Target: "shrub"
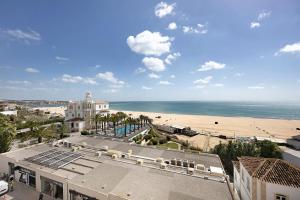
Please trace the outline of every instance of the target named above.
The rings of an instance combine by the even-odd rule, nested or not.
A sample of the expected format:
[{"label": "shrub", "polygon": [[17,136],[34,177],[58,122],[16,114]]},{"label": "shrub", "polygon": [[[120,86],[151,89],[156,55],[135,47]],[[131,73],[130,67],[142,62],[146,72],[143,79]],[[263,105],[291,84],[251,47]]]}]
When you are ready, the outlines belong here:
[{"label": "shrub", "polygon": [[91,134],[87,131],[81,131],[81,135],[89,135]]},{"label": "shrub", "polygon": [[152,141],[151,140],[146,144],[149,145],[153,145]]},{"label": "shrub", "polygon": [[144,138],[146,141],[150,140],[152,137],[152,135],[148,135],[150,134],[146,135],[145,134]]},{"label": "shrub", "polygon": [[153,138],[149,141],[152,142],[153,145],[157,145],[158,143],[157,139],[155,138]]},{"label": "shrub", "polygon": [[170,141],[171,139],[172,138],[168,135],[166,138],[167,141]]},{"label": "shrub", "polygon": [[168,141],[164,138],[160,138],[162,139],[159,139],[159,144],[163,144],[167,142]]}]

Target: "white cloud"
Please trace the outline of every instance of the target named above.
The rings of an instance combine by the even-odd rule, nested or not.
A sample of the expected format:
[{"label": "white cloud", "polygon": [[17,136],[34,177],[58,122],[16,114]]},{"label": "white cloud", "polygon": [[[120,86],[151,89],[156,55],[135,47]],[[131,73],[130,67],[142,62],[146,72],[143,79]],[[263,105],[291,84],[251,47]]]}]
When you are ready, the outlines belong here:
[{"label": "white cloud", "polygon": [[275,57],[276,56],[282,53],[300,53],[300,42],[296,42],[298,43],[288,44],[283,47],[277,52],[275,53]]},{"label": "white cloud", "polygon": [[148,73],[148,77],[154,79],[159,79],[160,77],[160,76],[154,73],[150,73],[149,75]]},{"label": "white cloud", "polygon": [[212,76],[208,76],[202,79],[195,80],[193,83],[196,85],[200,85],[198,84],[203,85],[209,84],[213,77]]},{"label": "white cloud", "polygon": [[257,16],[257,20],[252,21],[250,24],[250,28],[252,29],[259,28],[261,25],[260,21],[261,22],[265,19],[271,16],[271,11],[267,12],[263,12],[259,13],[258,18]]},{"label": "white cloud", "polygon": [[248,89],[255,90],[261,90],[265,88],[264,86],[249,86]]},{"label": "white cloud", "polygon": [[147,70],[145,69],[140,67],[136,69],[135,72],[137,74],[143,73]]},{"label": "white cloud", "polygon": [[73,83],[78,83],[82,81],[84,79],[80,76],[73,76],[66,74],[65,73],[62,77],[62,81],[64,82]]},{"label": "white cloud", "polygon": [[102,66],[98,64],[96,65],[92,68],[97,69],[101,67]]},{"label": "white cloud", "polygon": [[176,76],[175,75],[171,75],[170,78],[175,78]]},{"label": "white cloud", "polygon": [[159,84],[162,85],[169,85],[172,84],[168,81],[159,81]]},{"label": "white cloud", "polygon": [[178,51],[177,53],[170,54],[166,57],[165,62],[166,64],[171,65],[177,58],[178,57],[182,56],[181,55]]},{"label": "white cloud", "polygon": [[146,67],[150,70],[156,72],[160,72],[165,70],[166,68],[163,61],[161,59],[153,57],[144,57],[142,61],[145,66]]},{"label": "white cloud", "polygon": [[209,61],[207,62],[206,62],[202,65],[201,66],[198,70],[199,71],[205,71],[214,70],[223,69],[225,66],[225,64],[216,62],[214,61]]},{"label": "white cloud", "polygon": [[69,58],[62,57],[58,56],[56,56],[55,59],[59,61],[65,61],[63,62],[69,61]]},{"label": "white cloud", "polygon": [[152,88],[144,86],[142,86],[142,89],[145,90],[152,90]]},{"label": "white cloud", "polygon": [[217,87],[224,87],[224,84],[220,83],[215,83],[217,84],[213,84],[212,86]]},{"label": "white cloud", "polygon": [[271,16],[271,11],[267,12],[263,12],[259,13],[257,20],[260,21],[265,19]]},{"label": "white cloud", "polygon": [[201,24],[197,24],[197,26],[196,27],[188,26],[184,26],[182,27],[182,31],[185,33],[190,33],[201,34],[205,34],[209,31],[206,29],[206,25]]},{"label": "white cloud", "polygon": [[125,82],[117,79],[112,72],[106,72],[102,73],[99,73],[95,76],[103,80],[109,81],[110,82],[114,84],[118,84],[121,85],[125,84]]},{"label": "white cloud", "polygon": [[169,24],[167,29],[172,30],[178,29],[177,28],[177,24],[174,22],[173,22]]},{"label": "white cloud", "polygon": [[258,22],[251,22],[250,27],[251,29],[258,28],[260,27],[260,23]]},{"label": "white cloud", "polygon": [[172,38],[171,38],[167,36],[162,36],[160,32],[153,32],[153,33],[147,30],[146,30],[141,33],[135,36],[129,36],[127,39],[127,43],[131,50],[137,53],[147,55],[152,55],[159,56],[170,51],[171,44]]},{"label": "white cloud", "polygon": [[104,92],[102,93],[115,93],[119,91],[120,90],[114,89],[107,89],[102,91]]},{"label": "white cloud", "polygon": [[40,71],[34,68],[28,67],[30,68],[26,68],[25,71],[29,73],[37,73]]},{"label": "white cloud", "polygon": [[1,36],[13,41],[22,41],[28,44],[33,41],[39,41],[41,40],[41,36],[38,32],[31,30],[27,31],[23,31],[19,29],[0,29],[0,34]]},{"label": "white cloud", "polygon": [[160,18],[165,17],[167,15],[172,14],[174,13],[174,9],[176,5],[176,3],[170,4],[165,3],[167,2],[162,2],[158,3],[155,7],[155,15]]},{"label": "white cloud", "polygon": [[31,82],[26,80],[22,81],[12,80],[8,80],[10,81],[6,81],[10,84],[23,84],[27,85],[31,84]]},{"label": "white cloud", "polygon": [[240,72],[236,73],[235,72],[234,76],[239,77],[245,76],[244,75],[244,73],[238,73]]},{"label": "white cloud", "polygon": [[92,78],[88,78],[90,77],[84,78],[80,76],[73,76],[68,74],[64,74],[62,77],[62,81],[64,82],[71,83],[83,83],[88,84],[95,85],[98,83]]}]

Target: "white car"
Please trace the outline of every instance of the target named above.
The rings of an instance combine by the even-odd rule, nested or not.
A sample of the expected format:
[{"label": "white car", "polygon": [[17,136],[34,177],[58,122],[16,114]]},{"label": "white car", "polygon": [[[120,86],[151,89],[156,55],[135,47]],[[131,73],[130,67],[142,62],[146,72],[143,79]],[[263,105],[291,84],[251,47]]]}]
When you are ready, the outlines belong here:
[{"label": "white car", "polygon": [[0,180],[0,197],[4,195],[8,192],[8,183],[6,181]]}]

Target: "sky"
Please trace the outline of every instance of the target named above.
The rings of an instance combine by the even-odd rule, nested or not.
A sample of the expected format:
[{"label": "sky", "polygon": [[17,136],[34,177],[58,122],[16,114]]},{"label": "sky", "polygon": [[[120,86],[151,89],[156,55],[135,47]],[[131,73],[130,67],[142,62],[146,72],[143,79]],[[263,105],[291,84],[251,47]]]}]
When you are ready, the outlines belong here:
[{"label": "sky", "polygon": [[92,92],[94,98],[112,101],[159,100],[236,101],[300,101],[300,2],[296,0],[251,0],[247,1],[233,0],[205,0],[145,1],[137,0],[119,1],[89,0],[85,1],[73,0],[47,0],[43,1],[33,0],[22,1],[14,0],[1,0],[0,5],[0,99],[27,99],[72,100],[82,99],[87,91]]}]

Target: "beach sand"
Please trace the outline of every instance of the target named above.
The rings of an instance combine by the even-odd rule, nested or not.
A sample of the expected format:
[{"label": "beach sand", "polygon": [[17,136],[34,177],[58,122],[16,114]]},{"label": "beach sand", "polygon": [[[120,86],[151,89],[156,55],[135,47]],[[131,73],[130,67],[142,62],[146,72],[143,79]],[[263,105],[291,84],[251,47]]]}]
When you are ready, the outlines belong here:
[{"label": "beach sand", "polygon": [[[299,127],[300,129],[300,120],[269,119],[258,118],[242,117],[229,117],[213,116],[191,115],[176,114],[156,113],[149,112],[127,111],[122,111],[128,114],[132,114],[133,117],[137,117],[141,114],[145,115],[153,119],[153,124],[160,124],[175,125],[188,126],[197,131],[202,132],[210,132],[211,134],[231,136],[252,136],[267,137],[285,139],[289,138],[300,133],[299,131],[297,132],[296,128]],[[198,135],[193,137],[178,136],[179,139],[187,140],[195,146],[203,147],[207,136],[202,135]],[[211,137],[210,136],[209,145],[211,147],[219,143],[220,139]],[[111,113],[118,112],[115,110],[111,110]],[[156,118],[157,116],[161,116],[161,119]],[[215,124],[216,121],[219,124]],[[223,142],[227,140],[221,140]]]}]

